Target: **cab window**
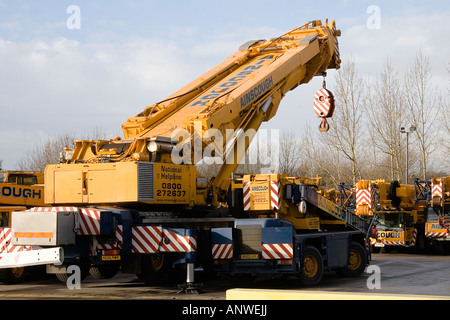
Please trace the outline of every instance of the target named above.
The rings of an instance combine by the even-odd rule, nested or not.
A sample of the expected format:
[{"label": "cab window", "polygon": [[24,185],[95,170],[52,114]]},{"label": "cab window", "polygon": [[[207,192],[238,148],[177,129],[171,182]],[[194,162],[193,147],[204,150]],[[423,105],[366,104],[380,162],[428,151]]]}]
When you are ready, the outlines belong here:
[{"label": "cab window", "polygon": [[8,177],[8,181],[6,182],[10,183],[22,185],[32,185],[37,184],[37,177],[33,175],[24,175],[14,174],[10,174]]},{"label": "cab window", "polygon": [[439,222],[439,219],[438,214],[434,209],[433,207],[429,207],[428,209],[427,222]]},{"label": "cab window", "polygon": [[9,212],[0,212],[0,227],[9,227]]}]

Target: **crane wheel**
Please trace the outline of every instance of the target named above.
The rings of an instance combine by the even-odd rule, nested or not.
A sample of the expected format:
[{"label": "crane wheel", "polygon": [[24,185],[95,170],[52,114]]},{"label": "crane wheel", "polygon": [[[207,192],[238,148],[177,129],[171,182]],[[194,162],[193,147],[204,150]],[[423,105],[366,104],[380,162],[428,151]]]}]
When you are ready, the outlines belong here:
[{"label": "crane wheel", "polygon": [[149,255],[141,256],[140,272],[136,274],[140,280],[146,284],[151,285],[157,284],[161,278],[163,267],[165,263],[165,256],[162,254],[153,254]]},{"label": "crane wheel", "polygon": [[301,283],[306,286],[312,286],[318,284],[321,280],[323,276],[324,270],[324,266],[322,257],[320,253],[316,247],[309,245],[305,247],[304,257],[300,267],[300,270],[298,275]]},{"label": "crane wheel", "polygon": [[[89,273],[90,266],[86,263],[78,264],[79,268],[80,266],[80,280],[82,281],[86,278]],[[67,283],[68,278],[69,280],[70,275],[66,273],[56,273],[56,278],[60,281],[64,283]]]},{"label": "crane wheel", "polygon": [[348,277],[353,277],[360,276],[364,271],[366,267],[367,263],[367,257],[366,252],[363,246],[359,242],[352,241],[350,246],[350,250],[349,263],[347,266],[336,270],[338,274]]},{"label": "crane wheel", "polygon": [[433,196],[432,199],[432,207],[440,206],[441,198],[442,197],[437,196]]},{"label": "crane wheel", "polygon": [[113,263],[115,264],[109,264],[96,266],[90,268],[89,272],[91,276],[97,279],[108,279],[112,278],[117,274],[120,269],[120,264]]},{"label": "crane wheel", "polygon": [[0,281],[1,281],[5,283],[12,284],[20,283],[25,280],[26,276],[26,271],[24,267],[17,267],[19,268],[14,268],[0,269]]},{"label": "crane wheel", "polygon": [[143,255],[141,258],[140,271],[136,274],[139,280],[143,282],[148,285],[155,285],[165,283],[169,283],[174,281],[178,281],[180,277],[185,277],[185,271],[182,266],[183,265],[178,264],[174,265],[174,262],[180,259],[182,257],[180,255],[172,253],[156,253],[158,254]]}]

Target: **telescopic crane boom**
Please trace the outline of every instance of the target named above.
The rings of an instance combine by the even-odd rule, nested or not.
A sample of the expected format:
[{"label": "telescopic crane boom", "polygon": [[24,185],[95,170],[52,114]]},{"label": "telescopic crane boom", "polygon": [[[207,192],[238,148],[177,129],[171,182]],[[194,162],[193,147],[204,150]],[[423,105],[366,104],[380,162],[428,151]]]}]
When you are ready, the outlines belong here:
[{"label": "telescopic crane boom", "polygon": [[[339,68],[340,62],[337,37],[341,34],[333,22],[324,24],[317,20],[294,29],[277,38],[266,40],[256,40],[247,42],[223,62],[164,100],[147,107],[137,115],[128,119],[122,126],[124,139],[106,140],[75,140],[75,149],[70,151],[65,164],[49,166],[46,171],[47,184],[46,199],[51,204],[112,204],[121,203],[174,204],[191,205],[225,201],[231,174],[237,167],[250,142],[245,143],[245,137],[250,139],[254,136],[241,133],[250,131],[256,133],[262,123],[271,119],[276,113],[281,100],[288,92],[301,84],[309,82],[316,75],[323,76],[328,68]],[[141,172],[125,174],[143,162],[156,164],[150,170],[156,179],[164,174],[178,174],[181,185],[173,184],[181,193],[175,193],[178,199],[164,197],[158,200],[158,194],[140,197],[140,185],[120,191],[109,182],[119,180],[125,184],[139,184]],[[219,173],[206,189],[192,188],[186,185],[198,184],[196,169],[190,168],[206,156],[221,157],[223,164]],[[55,190],[59,185],[72,185],[69,191]],[[137,175],[136,180],[131,181],[128,175]],[[326,118],[332,114],[320,113],[321,117]],[[327,95],[324,105],[331,105]],[[157,180],[151,188],[156,189],[158,184]],[[120,163],[121,167],[111,165]],[[100,171],[106,174],[98,176]]]}]

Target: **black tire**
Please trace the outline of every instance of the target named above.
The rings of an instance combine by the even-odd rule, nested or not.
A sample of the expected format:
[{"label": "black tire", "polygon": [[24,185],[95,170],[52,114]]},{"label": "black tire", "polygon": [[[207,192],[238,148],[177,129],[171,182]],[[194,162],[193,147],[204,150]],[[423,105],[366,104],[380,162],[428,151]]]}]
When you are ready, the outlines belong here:
[{"label": "black tire", "polygon": [[357,242],[352,241],[350,247],[350,255],[349,259],[350,263],[346,266],[337,270],[338,274],[342,275],[346,277],[356,277],[361,275],[364,271],[367,265],[367,256],[365,248],[361,244]]},{"label": "black tire", "polygon": [[307,286],[312,286],[318,284],[321,280],[323,276],[324,270],[324,266],[322,257],[320,253],[316,247],[308,245],[305,249],[303,259],[301,263],[299,272],[298,276],[302,285]]},{"label": "black tire", "polygon": [[27,275],[24,267],[17,267],[19,268],[14,268],[0,269],[0,281],[1,281],[8,284],[15,284],[23,282],[26,278]]},{"label": "black tire", "polygon": [[[82,281],[86,278],[89,273],[90,266],[86,264],[77,265],[80,267],[80,273],[81,273],[80,277],[80,281]],[[68,278],[69,280],[69,275],[66,273],[56,273],[55,275],[57,279],[63,283],[67,283]],[[67,267],[69,267],[68,265]]]},{"label": "black tire", "polygon": [[140,272],[136,274],[139,280],[143,282],[148,285],[155,285],[163,283],[167,283],[171,281],[176,281],[176,275],[179,270],[179,265],[176,269],[172,267],[173,263],[177,258],[177,256],[172,254],[166,254],[160,253],[156,254],[141,255],[141,261]]},{"label": "black tire", "polygon": [[108,264],[91,267],[89,271],[90,275],[96,279],[108,279],[112,278],[117,274],[120,269],[120,264],[115,263],[113,264]]},{"label": "black tire", "polygon": [[429,251],[430,247],[429,238],[425,237],[425,232],[423,228],[419,228],[417,231],[417,236],[415,246],[412,247],[413,251],[417,253],[426,253]]}]

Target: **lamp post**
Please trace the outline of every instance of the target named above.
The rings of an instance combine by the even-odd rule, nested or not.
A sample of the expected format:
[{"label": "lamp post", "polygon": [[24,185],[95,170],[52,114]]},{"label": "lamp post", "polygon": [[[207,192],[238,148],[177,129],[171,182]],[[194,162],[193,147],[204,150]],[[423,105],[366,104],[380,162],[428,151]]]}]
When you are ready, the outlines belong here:
[{"label": "lamp post", "polygon": [[415,125],[411,125],[409,129],[409,131],[406,131],[405,127],[401,127],[400,130],[401,133],[406,133],[406,174],[405,181],[406,179],[406,184],[408,183],[409,167],[408,155],[409,143],[409,134],[414,132],[416,131],[416,127]]}]

